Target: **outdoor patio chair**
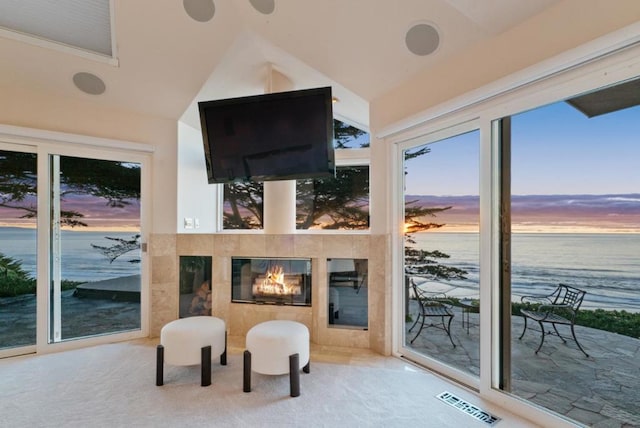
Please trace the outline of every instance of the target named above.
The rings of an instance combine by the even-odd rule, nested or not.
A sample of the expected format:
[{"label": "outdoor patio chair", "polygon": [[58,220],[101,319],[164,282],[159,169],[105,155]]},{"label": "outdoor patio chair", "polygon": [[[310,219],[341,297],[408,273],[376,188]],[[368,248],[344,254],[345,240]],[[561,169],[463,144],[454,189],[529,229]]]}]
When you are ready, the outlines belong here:
[{"label": "outdoor patio chair", "polygon": [[[454,314],[452,311],[452,302],[446,298],[446,295],[442,293],[429,293],[419,289],[411,278],[410,282],[414,297],[417,301],[419,306],[419,311],[414,323],[408,332],[411,332],[416,325],[420,322],[420,327],[411,341],[411,345],[420,334],[425,327],[435,327],[444,330],[447,334],[453,346],[456,346],[452,339],[450,327]],[[426,326],[424,321],[428,318],[440,318],[438,325],[431,322]]]},{"label": "outdoor patio chair", "polygon": [[[570,326],[572,336],[578,347],[587,357],[589,356],[581,346],[576,337],[574,328],[576,316],[585,296],[586,292],[577,288],[561,284],[552,293],[546,296],[522,296],[521,302],[535,305],[528,309],[521,309],[521,313],[524,319],[524,329],[519,339],[522,339],[527,328],[527,320],[531,319],[535,321],[540,325],[541,335],[541,340],[539,345],[535,352],[537,354],[543,344],[546,335],[556,335],[566,344],[565,338],[558,331],[556,324],[562,324]],[[549,330],[545,332],[544,323],[553,325],[553,331]]]}]

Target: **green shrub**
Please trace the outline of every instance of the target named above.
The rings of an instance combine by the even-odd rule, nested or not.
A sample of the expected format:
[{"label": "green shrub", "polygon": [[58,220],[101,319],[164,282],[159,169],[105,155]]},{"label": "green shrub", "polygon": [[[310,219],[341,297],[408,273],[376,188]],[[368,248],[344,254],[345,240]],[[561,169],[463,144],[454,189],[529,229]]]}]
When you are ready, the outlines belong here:
[{"label": "green shrub", "polygon": [[[0,297],[13,297],[26,294],[36,294],[36,280],[23,270],[20,262],[10,257],[8,257],[0,253]],[[66,280],[61,280],[61,288],[63,291],[73,289],[82,282]]]},{"label": "green shrub", "polygon": [[36,280],[23,270],[20,262],[12,258],[0,253],[0,297],[11,297],[24,294],[34,294],[36,291]]},{"label": "green shrub", "polygon": [[612,332],[640,339],[640,313],[632,313],[622,310],[607,311],[600,309],[594,310],[579,310],[576,320],[576,324]]}]

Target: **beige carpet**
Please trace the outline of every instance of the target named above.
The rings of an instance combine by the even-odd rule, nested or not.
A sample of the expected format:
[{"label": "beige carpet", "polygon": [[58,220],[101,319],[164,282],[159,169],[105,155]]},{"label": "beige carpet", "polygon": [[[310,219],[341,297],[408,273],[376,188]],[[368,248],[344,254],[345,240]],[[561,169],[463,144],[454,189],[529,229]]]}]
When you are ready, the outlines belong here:
[{"label": "beige carpet", "polygon": [[[199,366],[187,367],[165,366],[165,386],[155,387],[155,342],[150,340],[105,345],[47,355],[18,357],[0,360],[0,425],[10,427],[294,427],[302,426],[355,427],[482,427],[487,425],[435,398],[440,392],[449,391],[477,405],[479,398],[399,359],[379,357],[341,364],[311,360],[311,374],[301,373],[301,396],[294,398],[289,397],[288,376],[266,376],[253,373],[253,392],[242,392],[242,357],[238,348],[230,353],[228,366],[213,365],[213,384],[208,387],[201,387]],[[532,426],[484,403],[483,407],[504,419],[496,426]]]}]

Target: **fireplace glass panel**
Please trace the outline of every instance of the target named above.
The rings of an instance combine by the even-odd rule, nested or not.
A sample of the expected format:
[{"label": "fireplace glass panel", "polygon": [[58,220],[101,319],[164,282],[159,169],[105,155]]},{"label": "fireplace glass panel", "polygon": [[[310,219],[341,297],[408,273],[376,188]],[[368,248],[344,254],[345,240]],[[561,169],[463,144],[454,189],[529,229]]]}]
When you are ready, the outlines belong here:
[{"label": "fireplace glass panel", "polygon": [[334,258],[327,260],[328,294],[328,318],[330,327],[337,327],[368,328],[368,259],[350,259]]},{"label": "fireplace glass panel", "polygon": [[232,302],[288,305],[311,306],[311,259],[273,258],[232,258]]},{"label": "fireplace glass panel", "polygon": [[211,315],[212,300],[211,289],[212,261],[212,256],[180,256],[179,261],[180,276],[179,277],[179,317],[182,318],[201,315]]}]

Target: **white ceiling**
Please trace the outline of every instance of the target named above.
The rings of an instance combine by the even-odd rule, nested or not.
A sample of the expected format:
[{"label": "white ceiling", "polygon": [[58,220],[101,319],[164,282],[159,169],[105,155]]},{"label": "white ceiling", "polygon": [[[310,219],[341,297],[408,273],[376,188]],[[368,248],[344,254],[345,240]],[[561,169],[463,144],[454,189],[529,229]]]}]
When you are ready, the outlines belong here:
[{"label": "white ceiling", "polygon": [[[89,55],[77,55],[69,50],[56,50],[44,45],[34,45],[0,32],[0,89],[4,85],[45,92],[58,96],[89,99],[104,106],[174,119],[181,119],[193,127],[199,128],[196,101],[263,93],[269,65],[289,78],[297,89],[331,85],[334,93],[341,101],[333,106],[336,114],[348,122],[367,128],[369,102],[390,90],[406,79],[470,47],[474,44],[503,32],[558,2],[553,0],[276,0],[273,14],[263,14],[253,7],[250,0],[214,0],[215,14],[207,23],[191,19],[180,0],[113,0],[115,47],[116,60],[109,61]],[[405,32],[418,23],[427,23],[439,30],[440,46],[432,55],[420,56],[412,54],[405,45]],[[90,71],[106,83],[106,91],[100,95],[87,95],[73,85],[73,74]],[[37,7],[43,2],[51,4],[51,0],[21,0],[15,4]],[[55,16],[41,9],[49,22],[56,24]],[[262,5],[271,1],[253,1]]]}]

